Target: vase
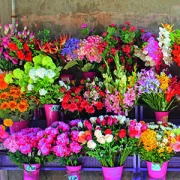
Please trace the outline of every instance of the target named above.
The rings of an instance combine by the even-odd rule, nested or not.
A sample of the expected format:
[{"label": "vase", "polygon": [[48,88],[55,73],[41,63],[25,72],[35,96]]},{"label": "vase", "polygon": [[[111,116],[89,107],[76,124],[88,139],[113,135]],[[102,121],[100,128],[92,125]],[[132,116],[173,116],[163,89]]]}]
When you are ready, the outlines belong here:
[{"label": "vase", "polygon": [[80,180],[80,175],[82,166],[80,165],[78,166],[66,166],[66,171],[68,175],[68,180]]},{"label": "vase", "polygon": [[24,164],[24,180],[39,180],[40,166],[40,164]]},{"label": "vase", "polygon": [[10,131],[10,134],[13,134],[19,131],[28,127],[30,122],[29,120],[25,120],[23,121],[14,121],[11,127],[9,127]]},{"label": "vase", "polygon": [[156,123],[157,122],[162,122],[164,124],[168,122],[168,120],[169,112],[167,111],[163,111],[159,112],[155,112]]},{"label": "vase", "polygon": [[60,120],[60,105],[49,104],[45,104],[44,107],[45,111],[46,119],[47,126],[49,126],[54,122]]},{"label": "vase", "polygon": [[60,76],[60,80],[64,81],[65,82],[73,80],[74,76],[71,74],[61,74]]},{"label": "vase", "polygon": [[83,77],[84,79],[88,79],[89,77],[90,81],[93,81],[94,77],[98,76],[97,75],[97,73],[95,72],[83,72]]},{"label": "vase", "polygon": [[120,167],[102,167],[102,169],[104,180],[121,180],[123,168],[123,166],[118,166]]},{"label": "vase", "polygon": [[167,170],[168,162],[165,162],[161,165],[157,163],[148,162],[147,160],[147,166],[149,178],[149,180],[159,179],[157,180],[161,179],[159,180],[165,180],[166,178],[166,174]]}]

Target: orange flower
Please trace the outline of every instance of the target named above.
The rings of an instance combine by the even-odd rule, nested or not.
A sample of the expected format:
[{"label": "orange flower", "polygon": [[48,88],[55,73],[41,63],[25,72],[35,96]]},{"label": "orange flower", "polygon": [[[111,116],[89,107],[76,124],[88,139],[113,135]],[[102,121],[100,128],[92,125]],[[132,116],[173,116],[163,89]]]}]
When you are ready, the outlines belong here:
[{"label": "orange flower", "polygon": [[17,107],[20,112],[24,112],[27,111],[28,105],[28,104],[22,101],[19,103],[18,103]]},{"label": "orange flower", "polygon": [[13,111],[16,109],[17,105],[18,104],[14,101],[10,101],[9,104],[9,108]]},{"label": "orange flower", "polygon": [[8,86],[8,85],[4,80],[4,78],[6,74],[4,73],[2,74],[0,74],[0,90],[6,89]]},{"label": "orange flower", "polygon": [[1,109],[6,110],[8,107],[9,109],[9,103],[5,102],[3,102],[0,107]]},{"label": "orange flower", "polygon": [[12,126],[13,122],[11,119],[5,119],[4,118],[3,123],[6,127],[8,127]]},{"label": "orange flower", "polygon": [[1,93],[0,94],[0,99],[7,99],[8,97],[8,93],[7,92],[3,92]]},{"label": "orange flower", "polygon": [[0,128],[1,126],[3,130],[5,130],[5,126],[4,125],[0,125]]}]

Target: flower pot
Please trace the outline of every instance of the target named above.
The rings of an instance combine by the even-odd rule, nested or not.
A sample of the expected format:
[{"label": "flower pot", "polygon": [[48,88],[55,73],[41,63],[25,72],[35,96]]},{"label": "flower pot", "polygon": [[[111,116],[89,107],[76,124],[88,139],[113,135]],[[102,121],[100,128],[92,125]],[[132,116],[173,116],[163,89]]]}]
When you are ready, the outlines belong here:
[{"label": "flower pot", "polygon": [[45,112],[46,118],[47,127],[48,126],[49,126],[54,122],[60,120],[60,105],[48,104],[44,105]]},{"label": "flower pot", "polygon": [[163,166],[159,165],[161,164],[149,162],[147,160],[147,166],[148,170],[149,180],[159,179],[161,180],[165,180],[166,176],[167,169],[168,163],[169,162],[165,162],[161,165]]},{"label": "flower pot", "polygon": [[24,180],[39,180],[40,166],[40,164],[34,164],[28,165],[30,164],[24,164]]},{"label": "flower pot", "polygon": [[80,180],[80,175],[82,166],[80,165],[78,166],[66,166],[66,171],[68,175],[68,180]]},{"label": "flower pot", "polygon": [[123,168],[123,166],[118,166],[120,167],[102,167],[102,169],[104,180],[121,180]]},{"label": "flower pot", "polygon": [[160,122],[164,123],[164,124],[168,122],[169,111],[168,113],[168,111],[166,112],[163,111],[159,112],[155,112],[155,114],[156,122]]},{"label": "flower pot", "polygon": [[84,79],[88,79],[89,77],[90,81],[93,81],[94,77],[98,76],[97,75],[97,73],[95,72],[83,72],[83,75]]},{"label": "flower pot", "polygon": [[65,82],[73,80],[74,76],[71,74],[64,74],[60,75],[60,80],[61,80]]},{"label": "flower pot", "polygon": [[28,127],[30,122],[29,120],[26,120],[22,121],[14,121],[12,126],[8,128],[10,129],[10,134],[13,134],[19,131]]}]

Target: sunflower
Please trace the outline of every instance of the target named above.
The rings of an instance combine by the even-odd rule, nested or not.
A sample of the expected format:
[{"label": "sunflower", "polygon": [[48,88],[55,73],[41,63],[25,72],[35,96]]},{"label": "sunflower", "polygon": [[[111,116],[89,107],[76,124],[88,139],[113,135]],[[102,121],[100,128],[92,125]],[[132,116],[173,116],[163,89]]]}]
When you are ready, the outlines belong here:
[{"label": "sunflower", "polygon": [[0,106],[1,109],[6,110],[8,107],[9,109],[9,103],[7,102],[3,102]]},{"label": "sunflower", "polygon": [[14,122],[10,119],[5,119],[4,118],[3,123],[6,127],[11,127],[13,123]]},{"label": "sunflower", "polygon": [[27,111],[28,105],[26,102],[20,101],[22,102],[18,103],[17,107],[20,112],[24,112]]}]

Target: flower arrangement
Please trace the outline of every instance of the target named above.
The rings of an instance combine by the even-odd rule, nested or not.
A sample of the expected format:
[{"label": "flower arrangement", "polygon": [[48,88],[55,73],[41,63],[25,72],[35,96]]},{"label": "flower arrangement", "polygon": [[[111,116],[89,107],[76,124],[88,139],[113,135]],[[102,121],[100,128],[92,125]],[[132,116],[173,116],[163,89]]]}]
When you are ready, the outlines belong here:
[{"label": "flower arrangement", "polygon": [[55,160],[55,158],[52,154],[46,155],[42,154],[38,149],[39,138],[37,135],[38,132],[42,132],[40,128],[27,128],[9,136],[3,143],[4,147],[8,149],[8,155],[12,162],[16,164],[20,167],[22,168],[24,163],[27,164],[44,164],[48,162],[51,162]]},{"label": "flower arrangement", "polygon": [[92,116],[94,114],[98,113],[102,113],[104,109],[104,103],[103,105],[105,94],[103,88],[103,83],[97,78],[96,78],[91,82],[90,82],[87,80],[81,80],[79,85],[76,86],[73,80],[73,84],[69,87],[71,88],[68,90],[65,89],[64,96],[62,99],[62,109],[67,113],[71,112],[71,114],[73,113],[77,117],[81,116],[79,117],[83,118],[88,116],[88,115]]},{"label": "flower arrangement", "polygon": [[78,138],[79,130],[78,124],[82,123],[78,120],[74,120],[69,122],[69,125],[63,122],[55,122],[49,127],[45,129],[45,130],[38,133],[38,137],[40,138],[38,145],[40,152],[44,155],[48,155],[46,154],[52,153],[57,157],[59,158],[59,162],[62,164],[71,166],[75,166],[79,163],[78,160],[81,155],[82,146],[78,142]]},{"label": "flower arrangement", "polygon": [[141,134],[140,138],[139,149],[139,154],[142,160],[150,161],[150,162],[162,164],[164,162],[168,161],[174,156],[175,152],[173,149],[172,144],[174,144],[174,142],[176,142],[175,136],[173,132],[173,129],[177,127],[173,124],[169,122],[165,125],[164,125],[160,123],[156,124],[150,123],[147,125],[149,127]]},{"label": "flower arrangement", "polygon": [[167,111],[171,110],[177,106],[174,103],[176,99],[176,96],[180,94],[180,89],[179,91],[180,85],[180,81],[178,81],[177,77],[171,77],[171,75],[167,75],[163,72],[159,73],[161,74],[159,75],[151,68],[152,69],[148,70],[143,69],[138,75],[138,84],[139,90],[141,93],[141,98],[149,107],[155,111]]},{"label": "flower arrangement", "polygon": [[30,32],[31,31],[26,28],[28,27],[24,27],[23,31],[19,31],[18,28],[18,24],[17,22],[15,28],[12,24],[6,25],[4,25],[4,37],[3,35],[0,39],[0,56],[1,54],[0,61],[0,69],[4,70],[5,71],[9,71],[19,67],[23,67],[24,63],[27,61],[31,62],[32,61],[32,57],[36,54],[35,47],[35,43],[34,38],[35,38],[34,34]]},{"label": "flower arrangement", "polygon": [[111,116],[105,115],[107,116],[91,117],[90,119],[83,122],[84,130],[79,133],[79,140],[83,145],[84,150],[89,156],[97,158],[102,166],[109,167],[113,167],[125,165],[124,164],[128,156],[136,152],[137,145],[142,132],[143,132],[147,129],[146,123],[142,121],[138,123],[136,120],[130,120],[124,116],[118,115],[120,116]]},{"label": "flower arrangement", "polygon": [[20,88],[19,86],[9,85],[6,89],[0,90],[0,114],[1,118],[5,119],[8,118],[12,119],[13,121],[28,120],[32,118],[34,111],[37,107],[38,106],[38,102],[36,98],[32,96],[29,97],[25,94],[27,93],[22,93]]},{"label": "flower arrangement", "polygon": [[37,97],[41,104],[54,104],[58,102],[62,95],[59,90],[60,86],[58,82],[59,75],[60,73],[61,67],[57,67],[49,56],[43,55],[39,55],[34,57],[32,62],[26,62],[24,66],[24,70],[22,70],[18,68],[16,69],[12,72],[7,74],[4,80],[8,83],[13,83],[18,84],[21,88],[21,92],[25,92],[29,95],[32,95]]}]

